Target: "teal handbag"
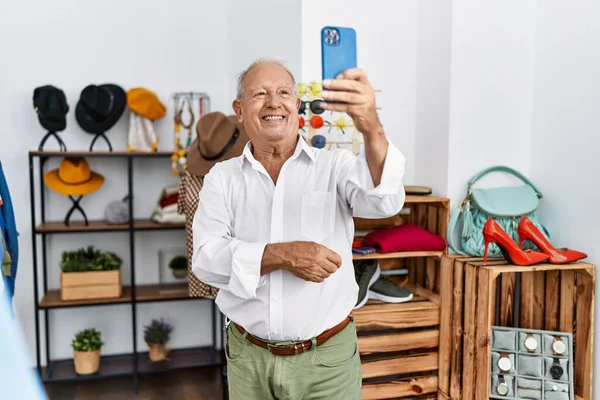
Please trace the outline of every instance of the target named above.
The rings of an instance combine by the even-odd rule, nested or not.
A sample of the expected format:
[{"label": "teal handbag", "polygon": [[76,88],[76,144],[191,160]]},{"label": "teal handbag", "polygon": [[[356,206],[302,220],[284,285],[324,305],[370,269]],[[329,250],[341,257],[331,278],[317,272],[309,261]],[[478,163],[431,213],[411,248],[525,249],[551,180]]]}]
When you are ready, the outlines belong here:
[{"label": "teal handbag", "polygon": [[[483,226],[489,218],[493,218],[515,242],[519,244],[517,229],[519,221],[522,216],[527,216],[549,240],[550,234],[537,217],[535,213],[543,194],[527,178],[517,171],[509,167],[500,165],[488,168],[478,173],[468,182],[466,195],[460,206],[451,212],[447,235],[449,249],[458,254],[482,257],[484,252]],[[507,187],[483,188],[473,188],[474,184],[485,175],[497,171],[508,173],[520,179],[525,185]],[[502,251],[493,243],[488,247],[488,257],[502,257]],[[535,245],[529,241],[525,241],[523,249],[536,249]]]}]

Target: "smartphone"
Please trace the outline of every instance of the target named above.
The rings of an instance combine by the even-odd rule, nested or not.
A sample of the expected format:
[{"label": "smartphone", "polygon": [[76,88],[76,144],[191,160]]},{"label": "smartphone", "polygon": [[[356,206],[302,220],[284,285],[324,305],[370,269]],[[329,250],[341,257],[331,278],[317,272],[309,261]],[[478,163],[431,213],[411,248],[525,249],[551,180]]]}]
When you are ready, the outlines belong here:
[{"label": "smartphone", "polygon": [[321,33],[322,78],[323,80],[328,79],[333,79],[342,72],[348,69],[357,67],[357,56],[356,33],[354,28],[327,26],[322,28]]}]

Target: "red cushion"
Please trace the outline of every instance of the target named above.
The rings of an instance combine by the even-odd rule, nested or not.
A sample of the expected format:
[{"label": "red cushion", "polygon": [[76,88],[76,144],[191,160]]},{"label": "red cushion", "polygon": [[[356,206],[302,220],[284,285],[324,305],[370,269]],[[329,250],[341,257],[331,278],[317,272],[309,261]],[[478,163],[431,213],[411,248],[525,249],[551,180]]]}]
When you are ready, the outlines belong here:
[{"label": "red cushion", "polygon": [[363,246],[375,247],[379,253],[384,253],[407,251],[442,251],[446,249],[446,244],[443,238],[413,224],[405,223],[399,226],[382,229],[371,232],[364,237]]}]

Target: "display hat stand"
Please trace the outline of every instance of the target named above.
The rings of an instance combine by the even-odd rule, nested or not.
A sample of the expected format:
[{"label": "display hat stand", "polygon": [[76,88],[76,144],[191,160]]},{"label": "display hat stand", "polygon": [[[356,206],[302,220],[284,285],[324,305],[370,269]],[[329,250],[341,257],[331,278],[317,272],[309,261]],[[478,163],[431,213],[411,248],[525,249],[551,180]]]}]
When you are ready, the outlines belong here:
[{"label": "display hat stand", "polygon": [[110,141],[106,135],[105,132],[101,132],[103,133],[98,133],[94,134],[94,137],[91,143],[89,150],[91,153],[93,150],[93,148],[96,141],[101,137],[102,137],[107,144],[109,149],[108,151],[112,153],[113,149]]},{"label": "display hat stand", "polygon": [[73,204],[67,213],[64,222],[65,226],[70,226],[70,221],[71,217],[75,210],[78,210],[84,218],[84,222],[85,226],[89,226],[89,222],[86,214],[83,208],[79,204],[82,199],[85,196],[79,195],[81,196],[75,196],[69,195],[68,197],[72,202]]},{"label": "display hat stand", "polygon": [[56,139],[60,147],[60,151],[66,151],[67,149],[65,144],[61,137],[55,132],[57,131],[48,131],[44,136],[41,141],[39,145],[39,151],[43,151],[43,148],[47,140],[52,136]]}]

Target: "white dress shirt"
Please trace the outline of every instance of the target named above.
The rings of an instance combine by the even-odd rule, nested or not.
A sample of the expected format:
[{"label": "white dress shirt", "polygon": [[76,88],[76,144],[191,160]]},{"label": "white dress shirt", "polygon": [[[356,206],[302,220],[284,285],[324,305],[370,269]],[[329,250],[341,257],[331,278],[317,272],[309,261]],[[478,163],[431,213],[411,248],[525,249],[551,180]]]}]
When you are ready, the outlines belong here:
[{"label": "white dress shirt", "polygon": [[[327,150],[310,147],[300,135],[294,155],[285,162],[275,185],[265,169],[252,155],[250,141],[246,146],[241,156],[216,164],[205,177],[193,223],[193,273],[202,281],[220,289],[216,301],[223,314],[246,329],[249,333],[265,340],[307,340],[338,324],[349,315],[357,302],[358,286],[355,278],[351,248],[354,237],[353,216],[367,218],[383,218],[395,215],[402,209],[405,199],[403,181],[405,157],[390,141],[380,184],[375,188],[363,151],[357,157],[346,149]],[[315,241],[338,253],[342,259],[341,267],[321,283],[307,282],[282,269],[260,276],[263,251],[268,242]]]}]

